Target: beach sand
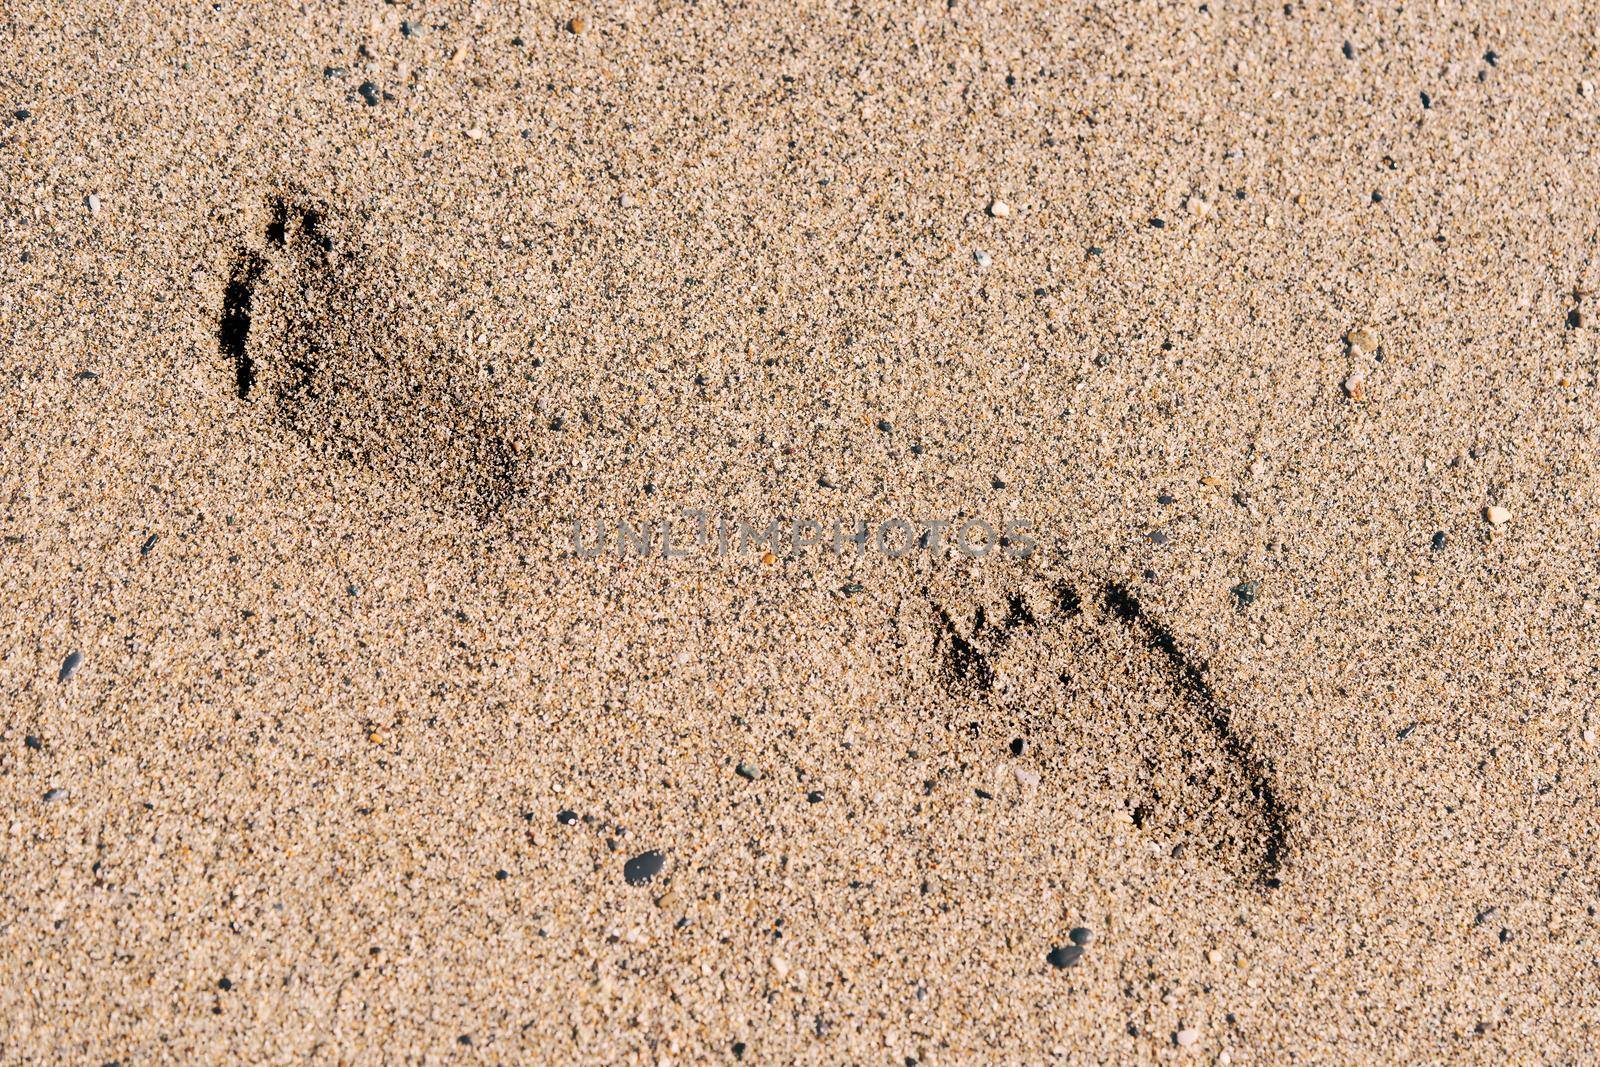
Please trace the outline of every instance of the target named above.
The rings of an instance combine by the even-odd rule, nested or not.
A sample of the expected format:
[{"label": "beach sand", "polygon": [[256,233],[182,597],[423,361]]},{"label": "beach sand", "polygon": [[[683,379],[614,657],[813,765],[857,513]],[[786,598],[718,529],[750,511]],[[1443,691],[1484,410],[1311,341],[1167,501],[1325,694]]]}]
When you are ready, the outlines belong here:
[{"label": "beach sand", "polygon": [[1010,3],[538,5],[13,2],[0,15],[0,533],[0,1063],[428,1062],[860,1064],[1586,1062],[1600,1056],[1600,815],[1600,93],[1593,4]]}]

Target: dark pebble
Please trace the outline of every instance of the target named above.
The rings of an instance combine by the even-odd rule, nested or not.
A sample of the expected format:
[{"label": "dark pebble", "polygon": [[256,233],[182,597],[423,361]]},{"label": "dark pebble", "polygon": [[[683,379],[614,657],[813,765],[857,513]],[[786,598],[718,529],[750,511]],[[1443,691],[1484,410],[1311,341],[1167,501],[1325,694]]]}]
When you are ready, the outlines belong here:
[{"label": "dark pebble", "polygon": [[807,794],[807,801],[811,804],[816,804],[822,802],[824,798],[824,794],[819,790],[813,790]]},{"label": "dark pebble", "polygon": [[1157,217],[1153,217],[1149,220],[1152,227],[1158,229],[1165,229],[1166,223],[1164,219]]},{"label": "dark pebble", "polygon": [[494,876],[497,881],[505,881],[509,876],[508,872],[502,868],[496,871]]},{"label": "dark pebble", "polygon": [[1009,747],[1013,756],[1021,756],[1025,749],[1025,740],[1019,737],[1012,740]]},{"label": "dark pebble", "polygon": [[1060,969],[1075,966],[1082,957],[1084,950],[1081,946],[1075,945],[1055,947],[1047,956],[1047,960],[1051,966]]},{"label": "dark pebble", "polygon": [[1158,546],[1166,545],[1170,539],[1164,531],[1157,530],[1149,533],[1148,538],[1151,543]]},{"label": "dark pebble", "polygon": [[25,121],[31,118],[31,112],[26,109],[16,109],[14,113],[15,118],[20,121]]},{"label": "dark pebble", "polygon": [[1081,947],[1089,945],[1093,939],[1093,933],[1091,929],[1082,926],[1073,928],[1069,932],[1069,939],[1073,945]]},{"label": "dark pebble", "polygon": [[231,990],[233,984],[229,978],[225,977],[219,979],[217,985],[220,990],[225,991]]},{"label": "dark pebble", "polygon": [[876,427],[882,432],[889,433],[892,429],[892,424],[887,420],[879,420]]},{"label": "dark pebble", "polygon": [[1583,317],[1579,309],[1573,309],[1567,314],[1566,324],[1569,329],[1577,329],[1581,327],[1583,323]]},{"label": "dark pebble", "polygon": [[67,790],[63,788],[53,788],[43,793],[43,801],[46,803],[54,803],[66,799],[67,795]]},{"label": "dark pebble", "polygon": [[976,796],[982,799],[989,800],[993,799],[993,794],[983,789],[975,789]]},{"label": "dark pebble", "polygon": [[468,1034],[463,1034],[457,1037],[457,1043],[462,1046],[473,1046],[473,1038]]},{"label": "dark pebble", "polygon": [[1342,46],[1342,53],[1347,60],[1353,60],[1355,55],[1354,46],[1350,41],[1346,40]]},{"label": "dark pebble", "polygon": [[515,47],[524,47],[525,43],[524,39],[520,37],[513,37],[510,43]]},{"label": "dark pebble", "polygon": [[1425,109],[1431,109],[1432,103],[1432,99],[1429,93],[1423,90],[1420,94],[1421,105]]},{"label": "dark pebble", "polygon": [[1177,502],[1175,497],[1169,494],[1160,494],[1157,498],[1157,504],[1164,506],[1171,506]]},{"label": "dark pebble", "polygon": [[741,762],[735,768],[736,774],[740,777],[750,781],[756,780],[760,775],[759,769],[753,765],[745,762]]},{"label": "dark pebble", "polygon": [[141,545],[139,550],[140,556],[148,556],[155,546],[158,540],[158,534],[151,533],[144,541]]},{"label": "dark pebble", "polygon": [[627,884],[636,886],[649,883],[664,867],[665,857],[660,851],[650,850],[635,856],[625,863],[623,873]]},{"label": "dark pebble", "polygon": [[1384,198],[1381,192],[1375,190],[1371,194],[1371,199],[1372,203],[1377,204],[1382,202]]},{"label": "dark pebble", "polygon": [[746,1044],[741,1041],[732,1043],[732,1053],[736,1060],[742,1060],[746,1050]]},{"label": "dark pebble", "polygon": [[556,817],[558,822],[564,825],[574,825],[578,820],[578,816],[573,810],[561,810]]},{"label": "dark pebble", "polygon": [[75,650],[66,656],[60,668],[58,675],[58,682],[63,683],[70,679],[80,667],[83,661],[83,656],[81,652]]},{"label": "dark pebble", "polygon": [[1255,581],[1246,581],[1234,587],[1232,591],[1240,606],[1248,606],[1256,600],[1259,593],[1259,583]]},{"label": "dark pebble", "polygon": [[1431,542],[1431,549],[1436,552],[1442,551],[1446,547],[1447,541],[1447,537],[1444,531],[1437,531],[1432,535]]},{"label": "dark pebble", "polygon": [[25,736],[24,743],[27,748],[34,751],[38,751],[42,750],[42,739],[35,735],[29,735]]},{"label": "dark pebble", "polygon": [[1489,65],[1493,66],[1497,65],[1500,55],[1492,49],[1485,52],[1484,59]]},{"label": "dark pebble", "polygon": [[373,83],[369,82],[364,82],[358,87],[358,92],[368,106],[375,106],[379,103],[380,97],[379,91]]}]

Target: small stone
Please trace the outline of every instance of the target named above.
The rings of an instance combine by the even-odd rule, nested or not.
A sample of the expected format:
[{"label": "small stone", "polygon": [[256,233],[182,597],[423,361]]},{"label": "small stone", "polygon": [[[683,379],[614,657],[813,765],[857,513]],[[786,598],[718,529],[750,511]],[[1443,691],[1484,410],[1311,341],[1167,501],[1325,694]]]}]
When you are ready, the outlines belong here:
[{"label": "small stone", "polygon": [[735,769],[737,775],[747,780],[752,781],[757,780],[760,776],[759,768],[753,764],[746,762],[739,762]]},{"label": "small stone", "polygon": [[619,195],[618,201],[619,207],[626,209],[630,209],[638,205],[638,199],[629,193],[625,192]]},{"label": "small stone", "polygon": [[1443,531],[1436,531],[1432,536],[1430,544],[1432,551],[1437,552],[1443,551],[1447,544],[1447,534]]},{"label": "small stone", "polygon": [[86,198],[86,204],[90,214],[93,216],[98,214],[100,210],[101,204],[100,198],[95,194],[89,194]]},{"label": "small stone", "polygon": [[68,798],[68,790],[64,788],[53,788],[43,793],[43,800],[46,804],[59,802]]},{"label": "small stone", "polygon": [[1377,338],[1370,328],[1363,326],[1352,329],[1347,333],[1346,338],[1351,354],[1360,356],[1370,354],[1376,350],[1378,346]]},{"label": "small stone", "polygon": [[1232,592],[1242,608],[1248,606],[1256,600],[1259,594],[1259,582],[1253,580],[1240,583],[1233,588]]},{"label": "small stone", "polygon": [[1356,370],[1346,377],[1342,383],[1342,389],[1351,400],[1359,402],[1366,398],[1365,375],[1362,371]]},{"label": "small stone", "polygon": [[1047,956],[1047,962],[1053,967],[1059,969],[1075,966],[1080,960],[1084,952],[1083,947],[1078,945],[1056,946]]},{"label": "small stone", "polygon": [[1156,530],[1148,533],[1148,540],[1153,544],[1157,546],[1161,546],[1165,545],[1170,541],[1168,536],[1164,531]]},{"label": "small stone", "polygon": [[361,83],[358,89],[358,93],[364,101],[368,107],[375,107],[379,103],[380,97],[380,92],[374,83],[369,81]]},{"label": "small stone", "polygon": [[814,804],[821,803],[824,798],[823,792],[819,790],[813,790],[806,794],[807,803]]},{"label": "small stone", "polygon": [[1200,1035],[1198,1030],[1192,1028],[1180,1029],[1176,1034],[1176,1041],[1179,1046],[1186,1049],[1194,1047],[1199,1041]]},{"label": "small stone", "polygon": [[572,17],[568,23],[568,30],[575,35],[581,35],[586,31],[587,25],[587,19],[581,15]]},{"label": "small stone", "polygon": [[1593,81],[1585,79],[1579,82],[1579,94],[1584,97],[1590,97],[1595,95],[1595,85]]},{"label": "small stone", "polygon": [[655,850],[650,850],[639,854],[626,861],[623,872],[626,883],[636,886],[647,884],[661,872],[665,863],[665,854]]},{"label": "small stone", "polygon": [[1512,517],[1510,510],[1500,505],[1492,505],[1485,508],[1483,513],[1486,520],[1493,526],[1497,528],[1509,522]]},{"label": "small stone", "polygon": [[1581,734],[1581,739],[1584,744],[1591,746],[1595,744],[1596,738],[1596,731],[1591,728],[1585,728]]},{"label": "small stone", "polygon": [[987,252],[980,250],[974,251],[974,258],[979,269],[988,269],[992,264],[992,258]]},{"label": "small stone", "polygon": [[1094,936],[1092,930],[1086,927],[1079,926],[1071,929],[1068,935],[1070,941],[1075,945],[1082,947],[1088,946],[1092,941]]},{"label": "small stone", "polygon": [[1214,966],[1221,962],[1222,956],[1220,952],[1214,948],[1210,948],[1205,951],[1205,957],[1208,963]]},{"label": "small stone", "polygon": [[29,734],[25,736],[24,743],[26,748],[33,751],[38,751],[42,750],[43,744],[41,739],[36,735]]},{"label": "small stone", "polygon": [[82,652],[75,650],[66,656],[58,672],[58,683],[64,683],[70,679],[82,665],[84,658]]},{"label": "small stone", "polygon": [[158,535],[152,532],[141,545],[139,550],[140,556],[148,556],[155,546],[158,540]]},{"label": "small stone", "polygon": [[484,131],[479,128],[474,127],[465,131],[465,135],[469,140],[478,141],[483,139],[485,135]]},{"label": "small stone", "polygon": [[1038,786],[1040,782],[1040,776],[1035,772],[1019,766],[1011,766],[1011,772],[1020,787],[1026,789],[1031,789]]},{"label": "small stone", "polygon": [[991,217],[1000,218],[1005,218],[1009,217],[1011,213],[1011,209],[1008,203],[1003,200],[996,198],[991,201],[987,210]]},{"label": "small stone", "polygon": [[14,117],[19,121],[27,121],[31,116],[31,112],[27,109],[23,108],[19,108],[14,111]]},{"label": "small stone", "polygon": [[556,817],[558,822],[564,825],[575,825],[578,821],[577,813],[569,809],[559,811]]}]

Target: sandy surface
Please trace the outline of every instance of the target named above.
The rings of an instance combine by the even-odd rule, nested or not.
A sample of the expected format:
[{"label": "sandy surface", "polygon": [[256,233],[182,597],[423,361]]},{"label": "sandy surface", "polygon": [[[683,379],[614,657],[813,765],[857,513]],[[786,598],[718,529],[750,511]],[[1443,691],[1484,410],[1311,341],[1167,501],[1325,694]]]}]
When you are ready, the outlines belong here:
[{"label": "sandy surface", "polygon": [[[7,1063],[526,1062],[554,1063],[1591,1062],[1599,1055],[1600,503],[1600,12],[1591,4],[723,4],[17,3],[0,8],[0,635],[0,1060]],[[887,528],[889,552],[717,544],[717,519]],[[898,546],[895,521],[1030,523],[1034,552]],[[572,522],[669,523],[678,557],[574,553]],[[684,543],[694,509],[713,516],[707,544]]]}]

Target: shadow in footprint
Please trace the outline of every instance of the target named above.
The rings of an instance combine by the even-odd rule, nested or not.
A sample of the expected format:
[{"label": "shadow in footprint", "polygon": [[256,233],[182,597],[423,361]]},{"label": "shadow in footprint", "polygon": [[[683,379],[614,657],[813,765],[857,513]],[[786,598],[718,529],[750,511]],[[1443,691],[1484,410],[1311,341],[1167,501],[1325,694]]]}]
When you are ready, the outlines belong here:
[{"label": "shadow in footprint", "polygon": [[396,295],[398,269],[351,234],[322,204],[300,193],[271,196],[257,237],[236,250],[217,325],[218,349],[230,366],[233,391],[241,403],[258,409],[326,455],[373,468],[486,520],[495,517],[528,491],[528,447],[511,420],[495,414],[494,399],[483,383],[460,367],[454,349],[414,327]]},{"label": "shadow in footprint", "polygon": [[1215,697],[1203,666],[1191,660],[1170,630],[1149,615],[1130,589],[1108,582],[1087,599],[1073,582],[1058,582],[1008,593],[999,609],[980,606],[963,617],[934,601],[941,674],[949,691],[988,705],[1011,728],[1033,739],[1037,759],[1098,769],[1109,787],[1126,790],[1134,825],[1180,854],[1192,847],[1204,851],[1243,880],[1265,889],[1278,887],[1290,837],[1290,819],[1270,766],[1236,728],[1230,710]]}]

